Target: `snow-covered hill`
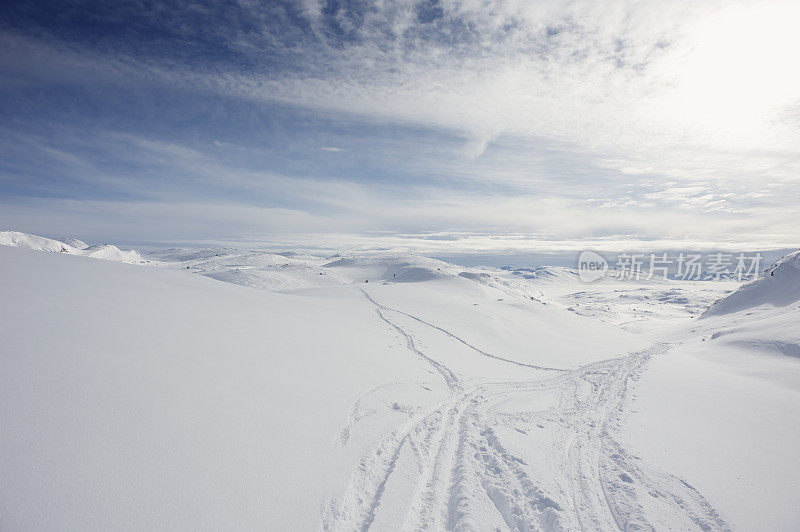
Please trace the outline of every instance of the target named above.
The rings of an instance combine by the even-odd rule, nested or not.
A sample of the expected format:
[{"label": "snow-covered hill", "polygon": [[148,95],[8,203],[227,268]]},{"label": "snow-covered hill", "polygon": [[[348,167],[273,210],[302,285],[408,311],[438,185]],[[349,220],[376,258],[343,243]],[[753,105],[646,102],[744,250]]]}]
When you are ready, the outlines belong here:
[{"label": "snow-covered hill", "polygon": [[55,239],[68,245],[75,248],[83,250],[90,246],[83,241],[75,238],[69,237],[63,237]]},{"label": "snow-covered hill", "polygon": [[[163,250],[146,255],[152,268],[89,259],[98,255],[117,256],[114,249],[0,232],[13,247],[0,246],[0,364],[0,529],[353,529],[598,530],[635,529],[797,529],[800,468],[793,451],[800,434],[800,358],[790,355],[797,342],[797,304],[769,304],[761,289],[742,288],[757,305],[695,319],[706,305],[738,287],[734,282],[581,282],[572,270],[561,268],[518,270],[459,266],[410,254],[323,257],[298,251],[282,253],[226,248]],[[771,278],[789,279],[791,260],[773,271]]]},{"label": "snow-covered hill", "polygon": [[139,263],[146,262],[136,250],[123,251],[111,244],[105,244],[89,246],[83,241],[73,238],[66,238],[59,240],[13,231],[0,231],[0,245],[24,248],[39,251],[56,252],[122,262]]},{"label": "snow-covered hill", "polygon": [[759,278],[743,286],[739,290],[715,303],[702,316],[718,316],[737,312],[762,306],[781,307],[786,307],[800,302],[800,250],[782,258],[762,273]]},{"label": "snow-covered hill", "polygon": [[40,251],[57,252],[62,252],[76,254],[80,254],[80,249],[64,242],[52,239],[14,231],[0,231],[0,245],[19,247]]},{"label": "snow-covered hill", "polygon": [[800,250],[782,258],[765,271],[759,278],[716,302],[702,315],[695,332],[702,335],[714,344],[721,344],[734,349],[745,349],[767,355],[785,355],[800,358],[800,267]]}]

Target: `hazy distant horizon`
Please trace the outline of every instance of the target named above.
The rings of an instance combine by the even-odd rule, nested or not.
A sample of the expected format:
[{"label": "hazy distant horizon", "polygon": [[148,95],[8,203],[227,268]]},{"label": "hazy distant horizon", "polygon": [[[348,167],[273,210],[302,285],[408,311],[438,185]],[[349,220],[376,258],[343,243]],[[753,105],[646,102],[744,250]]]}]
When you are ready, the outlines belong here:
[{"label": "hazy distant horizon", "polygon": [[[54,233],[37,235],[55,239],[76,238],[91,244],[110,244],[146,252],[172,248],[236,248],[242,250],[259,250],[277,253],[286,252],[306,252],[319,256],[377,254],[417,254],[467,267],[476,266],[527,268],[546,266],[575,267],[580,253],[587,250],[601,254],[613,264],[619,254],[636,254],[645,258],[652,254],[676,257],[680,254],[696,253],[710,255],[715,253],[744,254],[761,253],[764,268],[784,255],[796,251],[800,246],[762,247],[733,242],[724,244],[688,242],[595,239],[579,241],[555,241],[530,237],[513,239],[489,235],[438,234],[434,235],[292,235],[254,236],[246,239],[147,241],[103,239],[95,240],[71,234]],[[487,245],[483,239],[489,239],[492,245]]]}]

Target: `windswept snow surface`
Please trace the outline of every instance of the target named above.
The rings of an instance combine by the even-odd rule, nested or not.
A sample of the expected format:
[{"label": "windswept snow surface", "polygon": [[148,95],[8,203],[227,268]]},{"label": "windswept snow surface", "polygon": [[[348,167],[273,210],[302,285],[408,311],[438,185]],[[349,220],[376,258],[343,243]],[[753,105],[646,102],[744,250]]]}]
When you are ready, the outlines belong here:
[{"label": "windswept snow surface", "polygon": [[[800,468],[794,455],[800,431],[800,357],[793,354],[797,346],[797,304],[770,304],[698,319],[707,306],[738,288],[733,282],[627,282],[608,280],[584,285],[569,268],[533,268],[529,271],[463,267],[408,254],[331,257],[227,248],[162,250],[145,256],[153,268],[0,247],[4,299],[0,312],[0,529],[267,528],[301,530],[655,530],[797,529],[800,525]],[[753,300],[771,299],[757,289]]]}]

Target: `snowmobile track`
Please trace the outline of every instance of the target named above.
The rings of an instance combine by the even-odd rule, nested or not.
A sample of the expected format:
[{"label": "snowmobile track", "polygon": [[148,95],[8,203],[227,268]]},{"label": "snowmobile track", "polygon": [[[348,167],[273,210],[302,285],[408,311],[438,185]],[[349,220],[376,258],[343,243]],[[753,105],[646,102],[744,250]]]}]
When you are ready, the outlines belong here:
[{"label": "snowmobile track", "polygon": [[[344,492],[323,509],[323,530],[367,530],[379,524],[383,505],[405,508],[403,522],[391,521],[391,527],[406,530],[474,530],[488,527],[512,530],[651,530],[678,525],[684,529],[729,530],[729,526],[698,491],[682,480],[654,468],[626,451],[615,437],[623,422],[624,403],[630,382],[639,375],[650,358],[666,352],[670,346],[658,343],[646,350],[568,370],[524,365],[554,372],[537,380],[487,381],[464,385],[457,373],[417,347],[411,331],[390,319],[392,311],[455,339],[486,357],[505,363],[517,363],[485,352],[446,330],[404,312],[381,305],[362,289],[365,298],[373,305],[379,318],[405,339],[407,349],[429,364],[441,377],[450,393],[446,401],[411,414],[406,423],[379,438],[377,445],[364,453]],[[556,477],[544,487],[528,464],[505,447],[498,430],[514,426],[520,434],[546,424],[553,428],[554,440],[541,448]],[[527,412],[503,412],[500,407],[512,399],[525,401],[529,394],[554,393],[556,404]],[[362,409],[359,401],[374,390],[368,391],[355,403],[343,435],[358,429],[358,422],[374,412]],[[396,498],[402,490],[401,500],[385,501],[393,481],[409,488],[392,492]],[[401,477],[394,476],[400,463],[407,465]]]}]

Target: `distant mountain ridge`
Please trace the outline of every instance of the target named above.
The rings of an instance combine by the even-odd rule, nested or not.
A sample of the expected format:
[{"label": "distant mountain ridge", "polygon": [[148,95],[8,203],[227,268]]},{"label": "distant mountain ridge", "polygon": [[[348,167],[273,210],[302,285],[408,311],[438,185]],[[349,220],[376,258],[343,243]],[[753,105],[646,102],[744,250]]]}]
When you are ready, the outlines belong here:
[{"label": "distant mountain ridge", "polygon": [[122,250],[112,244],[102,244],[90,246],[78,239],[66,237],[60,240],[14,231],[0,231],[0,245],[24,248],[39,251],[62,253],[121,262],[136,263],[148,262],[135,250]]}]

